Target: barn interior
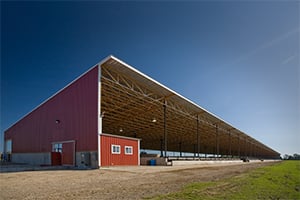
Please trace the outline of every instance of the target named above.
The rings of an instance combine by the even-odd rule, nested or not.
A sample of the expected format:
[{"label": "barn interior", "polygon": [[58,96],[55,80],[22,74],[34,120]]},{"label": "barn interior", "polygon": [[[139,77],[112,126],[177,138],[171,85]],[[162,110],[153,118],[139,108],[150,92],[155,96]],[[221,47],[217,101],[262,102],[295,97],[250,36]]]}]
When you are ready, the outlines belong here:
[{"label": "barn interior", "polygon": [[141,149],[156,150],[164,157],[169,156],[168,152],[175,152],[180,156],[185,153],[189,153],[190,156],[197,157],[209,156],[218,157],[250,157],[262,159],[270,159],[279,158],[280,154],[242,131],[172,90],[168,88],[120,60],[112,56],[101,64],[101,99],[102,131],[105,133],[130,137],[141,138]]}]

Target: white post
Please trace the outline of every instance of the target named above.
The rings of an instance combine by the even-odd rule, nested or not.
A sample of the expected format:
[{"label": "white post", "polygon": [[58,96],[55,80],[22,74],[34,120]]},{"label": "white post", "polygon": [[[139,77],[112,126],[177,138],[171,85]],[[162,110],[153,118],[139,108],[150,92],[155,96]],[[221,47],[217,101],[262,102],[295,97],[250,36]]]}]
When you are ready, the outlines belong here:
[{"label": "white post", "polygon": [[101,66],[99,63],[98,68],[98,117],[97,115],[98,121],[98,128],[97,132],[98,142],[98,165],[100,168],[101,164],[101,147],[100,149],[101,143],[102,126],[102,116],[103,118],[101,111]]},{"label": "white post", "polygon": [[140,166],[140,140],[138,140],[138,166]]}]

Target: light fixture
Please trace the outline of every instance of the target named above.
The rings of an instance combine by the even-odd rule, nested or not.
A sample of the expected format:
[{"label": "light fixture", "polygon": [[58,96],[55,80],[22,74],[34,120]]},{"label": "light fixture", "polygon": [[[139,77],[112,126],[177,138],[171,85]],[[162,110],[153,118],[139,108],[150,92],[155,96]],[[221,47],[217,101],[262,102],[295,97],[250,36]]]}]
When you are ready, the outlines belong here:
[{"label": "light fixture", "polygon": [[157,122],[156,118],[153,118],[152,121],[153,123]]},{"label": "light fixture", "polygon": [[123,132],[123,129],[121,128],[120,127],[119,132]]},{"label": "light fixture", "polygon": [[60,120],[57,119],[56,121],[55,119],[55,123],[58,124],[60,123]]}]

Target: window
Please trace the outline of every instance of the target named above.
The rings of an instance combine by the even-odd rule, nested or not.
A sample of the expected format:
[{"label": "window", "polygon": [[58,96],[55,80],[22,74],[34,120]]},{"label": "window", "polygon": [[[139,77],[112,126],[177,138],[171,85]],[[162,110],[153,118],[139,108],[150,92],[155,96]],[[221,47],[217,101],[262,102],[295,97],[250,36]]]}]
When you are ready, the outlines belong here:
[{"label": "window", "polygon": [[55,143],[57,144],[53,144],[53,148],[52,151],[55,152],[60,152],[61,154],[62,150],[62,143]]},{"label": "window", "polygon": [[128,155],[132,155],[133,153],[133,147],[131,146],[125,146],[125,154]]},{"label": "window", "polygon": [[112,151],[111,149],[112,154],[120,154],[121,152],[121,150],[120,145],[112,145],[111,147]]},{"label": "window", "polygon": [[7,153],[11,153],[12,151],[12,140],[6,140],[5,152]]}]

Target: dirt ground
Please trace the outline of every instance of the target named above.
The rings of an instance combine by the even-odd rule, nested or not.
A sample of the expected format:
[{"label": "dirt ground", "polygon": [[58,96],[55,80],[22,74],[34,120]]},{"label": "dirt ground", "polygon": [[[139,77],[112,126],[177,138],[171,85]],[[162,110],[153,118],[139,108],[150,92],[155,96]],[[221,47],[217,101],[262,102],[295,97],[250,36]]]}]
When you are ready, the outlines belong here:
[{"label": "dirt ground", "polygon": [[183,186],[192,182],[211,181],[230,177],[238,175],[259,167],[274,164],[270,162],[250,163],[243,163],[226,166],[222,165],[204,166],[199,165],[187,166],[151,166],[129,167],[121,167],[103,168],[95,170],[66,170],[44,171],[17,172],[3,173],[0,174],[0,199],[140,199],[160,194],[164,194],[177,191]]}]

